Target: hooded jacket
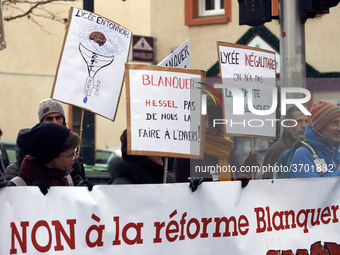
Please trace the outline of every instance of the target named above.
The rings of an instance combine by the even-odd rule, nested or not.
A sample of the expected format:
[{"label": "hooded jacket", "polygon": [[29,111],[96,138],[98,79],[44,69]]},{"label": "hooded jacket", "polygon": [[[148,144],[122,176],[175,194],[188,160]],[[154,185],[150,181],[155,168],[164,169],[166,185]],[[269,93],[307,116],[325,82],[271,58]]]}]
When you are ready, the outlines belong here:
[{"label": "hooded jacket", "polygon": [[309,149],[304,147],[300,147],[295,153],[292,159],[290,167],[290,172],[291,178],[302,178],[319,177],[323,176],[325,177],[340,176],[340,169],[338,169],[340,162],[340,151],[339,153],[340,145],[336,146],[326,142],[327,139],[322,140],[318,137],[313,129],[311,124],[309,124],[306,129],[305,136],[309,144],[313,147],[317,154],[320,159],[324,159],[328,169],[326,173],[322,175],[317,171],[316,167],[312,153]]}]

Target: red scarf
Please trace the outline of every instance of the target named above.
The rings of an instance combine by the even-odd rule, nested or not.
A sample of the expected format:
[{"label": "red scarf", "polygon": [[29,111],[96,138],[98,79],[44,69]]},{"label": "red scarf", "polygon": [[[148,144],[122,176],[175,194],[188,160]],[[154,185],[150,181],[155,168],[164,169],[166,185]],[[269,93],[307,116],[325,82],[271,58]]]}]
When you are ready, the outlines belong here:
[{"label": "red scarf", "polygon": [[20,175],[27,179],[31,182],[34,182],[42,179],[47,177],[48,182],[50,186],[69,186],[69,183],[67,179],[68,172],[63,171],[56,169],[48,168],[34,160],[31,156],[27,155],[24,159],[20,168],[19,175]]}]

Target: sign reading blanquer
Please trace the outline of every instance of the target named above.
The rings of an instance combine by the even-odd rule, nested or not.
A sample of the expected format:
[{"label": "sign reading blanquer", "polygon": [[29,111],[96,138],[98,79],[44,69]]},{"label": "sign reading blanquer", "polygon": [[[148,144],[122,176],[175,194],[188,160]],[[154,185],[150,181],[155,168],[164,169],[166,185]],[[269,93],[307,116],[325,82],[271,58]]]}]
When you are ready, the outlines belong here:
[{"label": "sign reading blanquer", "polygon": [[132,37],[132,61],[136,61],[149,62],[153,63],[154,61],[154,38],[152,37],[134,35]]},{"label": "sign reading blanquer", "polygon": [[128,142],[127,150],[129,155],[143,155],[173,157],[192,158],[200,158],[203,154],[203,139],[201,139],[203,134],[201,112],[201,94],[200,83],[205,77],[205,72],[200,70],[137,64],[126,64],[126,68],[125,77],[127,94],[127,118],[128,122],[127,129],[128,134],[127,138]]}]

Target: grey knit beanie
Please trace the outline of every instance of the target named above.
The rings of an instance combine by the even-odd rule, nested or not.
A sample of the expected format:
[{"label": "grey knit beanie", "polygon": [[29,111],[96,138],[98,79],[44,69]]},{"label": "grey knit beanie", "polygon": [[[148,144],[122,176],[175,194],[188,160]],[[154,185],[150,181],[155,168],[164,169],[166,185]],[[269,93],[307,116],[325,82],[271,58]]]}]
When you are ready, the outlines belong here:
[{"label": "grey knit beanie", "polygon": [[42,122],[45,116],[46,116],[52,113],[58,113],[62,115],[65,122],[65,116],[63,108],[61,104],[57,101],[53,99],[49,98],[40,102],[39,105],[38,114],[39,118],[39,122]]}]

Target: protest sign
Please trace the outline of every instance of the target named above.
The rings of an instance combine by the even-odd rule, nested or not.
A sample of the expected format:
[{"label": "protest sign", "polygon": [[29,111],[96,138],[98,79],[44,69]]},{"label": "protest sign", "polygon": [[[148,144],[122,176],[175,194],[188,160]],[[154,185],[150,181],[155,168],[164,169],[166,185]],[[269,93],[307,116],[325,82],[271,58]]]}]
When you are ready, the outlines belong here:
[{"label": "protest sign", "polygon": [[70,13],[69,24],[65,36],[64,43],[52,92],[52,98],[93,112],[112,120],[115,118],[123,81],[125,67],[128,57],[129,49],[132,35],[130,31],[122,26],[96,14],[81,9],[71,8]]},{"label": "protest sign", "polygon": [[2,0],[0,3],[0,50],[2,50],[6,48],[5,32],[4,29],[4,23],[2,7]]},{"label": "protest sign", "polygon": [[193,158],[199,158],[202,154],[202,147],[203,139],[201,139],[203,132],[202,128],[201,107],[201,92],[199,83],[205,76],[205,72],[198,70],[156,66],[132,64],[127,64],[125,77],[127,93],[128,145],[128,154],[139,155],[153,155],[190,158],[190,154]]},{"label": "protest sign", "polygon": [[157,65],[161,66],[176,67],[191,69],[191,60],[189,43],[189,39],[188,39],[180,46],[162,61]]},{"label": "protest sign", "polygon": [[340,255],[339,210],[340,199],[336,194],[340,193],[339,177],[284,180],[268,180],[250,181],[247,187],[241,188],[240,182],[203,182],[194,193],[190,189],[188,183],[174,184],[122,185],[95,186],[90,193],[86,187],[51,187],[45,197],[37,187],[8,187],[0,190],[0,223],[1,229],[0,254],[80,254],[84,255],[129,254],[230,254],[244,255],[317,254]]},{"label": "protest sign", "polygon": [[277,106],[274,99],[277,99],[275,79],[276,78],[275,67],[275,53],[270,51],[260,49],[246,46],[227,43],[222,42],[218,42],[218,50],[220,70],[223,85],[215,86],[223,89],[223,95],[225,118],[219,123],[225,125],[227,134],[232,135],[262,137],[275,137],[276,133],[276,123],[277,123],[275,110]]}]

